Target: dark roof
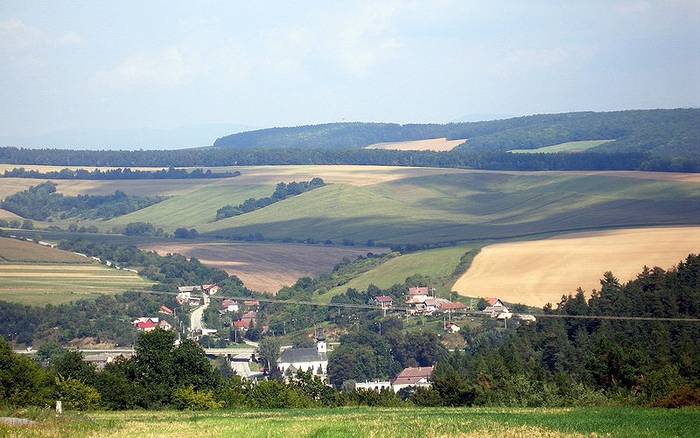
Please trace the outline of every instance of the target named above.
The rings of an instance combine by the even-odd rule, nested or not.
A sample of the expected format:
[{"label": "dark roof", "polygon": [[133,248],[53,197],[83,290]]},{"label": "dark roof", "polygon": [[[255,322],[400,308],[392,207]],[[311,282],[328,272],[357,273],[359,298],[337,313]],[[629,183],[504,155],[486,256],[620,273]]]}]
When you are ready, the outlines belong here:
[{"label": "dark roof", "polygon": [[290,349],[283,351],[279,360],[280,363],[292,363],[305,362],[324,361],[328,359],[325,353],[319,353],[316,347],[312,347],[310,348],[302,348]]}]

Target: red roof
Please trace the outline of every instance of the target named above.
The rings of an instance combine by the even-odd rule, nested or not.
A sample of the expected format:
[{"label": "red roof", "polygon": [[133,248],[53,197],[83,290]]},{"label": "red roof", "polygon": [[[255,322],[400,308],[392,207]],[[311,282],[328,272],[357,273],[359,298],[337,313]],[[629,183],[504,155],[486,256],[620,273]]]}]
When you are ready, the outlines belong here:
[{"label": "red roof", "polygon": [[377,302],[384,303],[390,302],[393,302],[393,298],[389,296],[382,295],[381,296],[377,296],[373,299]]},{"label": "red roof", "polygon": [[442,311],[443,310],[460,310],[466,308],[466,307],[463,303],[457,302],[449,302],[451,303],[446,303],[441,306]]},{"label": "red roof", "polygon": [[160,308],[160,313],[168,314],[169,315],[173,314],[173,310],[167,307],[168,306],[161,305]]},{"label": "red roof", "polygon": [[428,367],[408,367],[403,370],[396,378],[393,383],[396,384],[413,384],[418,383],[422,379],[429,379],[433,371],[433,365]]},{"label": "red roof", "polygon": [[138,322],[135,327],[138,329],[143,329],[152,328],[156,327],[156,324],[153,322],[149,320],[147,321]]},{"label": "red roof", "polygon": [[408,294],[411,295],[428,295],[429,293],[429,288],[427,287],[410,287],[408,290]]},{"label": "red roof", "polygon": [[246,329],[250,328],[253,324],[253,320],[252,320],[246,319],[248,320],[238,320],[233,322],[234,327],[240,329]]},{"label": "red roof", "polygon": [[499,299],[495,297],[486,297],[484,299],[487,304],[491,306],[495,305],[498,300],[499,302]]},{"label": "red roof", "polygon": [[241,319],[247,319],[252,320],[256,319],[257,314],[255,313],[257,312],[249,311],[242,315]]}]

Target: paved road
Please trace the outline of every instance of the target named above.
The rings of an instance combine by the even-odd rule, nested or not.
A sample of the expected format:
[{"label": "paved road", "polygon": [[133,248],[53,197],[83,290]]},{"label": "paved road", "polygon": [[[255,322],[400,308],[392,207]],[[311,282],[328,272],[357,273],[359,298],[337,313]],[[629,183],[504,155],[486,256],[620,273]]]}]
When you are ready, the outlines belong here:
[{"label": "paved road", "polygon": [[202,319],[203,313],[209,305],[211,300],[207,294],[203,294],[203,305],[198,307],[191,313],[190,330],[191,332],[201,331],[202,327]]}]

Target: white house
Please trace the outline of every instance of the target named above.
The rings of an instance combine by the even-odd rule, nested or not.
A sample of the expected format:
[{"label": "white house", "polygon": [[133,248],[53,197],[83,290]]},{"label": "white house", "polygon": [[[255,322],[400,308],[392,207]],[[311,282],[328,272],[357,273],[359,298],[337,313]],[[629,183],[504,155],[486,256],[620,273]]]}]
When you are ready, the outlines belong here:
[{"label": "white house", "polygon": [[487,308],[484,308],[483,313],[490,314],[490,316],[494,318],[498,317],[501,313],[509,314],[506,318],[510,318],[510,312],[508,308],[502,303],[500,299],[493,297],[488,297],[483,299],[487,302]]},{"label": "white house", "polygon": [[424,303],[429,296],[429,292],[430,292],[428,287],[410,287],[407,294],[408,298],[406,301],[407,304],[415,304]]},{"label": "white house", "polygon": [[327,346],[324,338],[319,336],[316,347],[306,348],[294,348],[283,351],[278,361],[278,368],[281,373],[286,376],[295,374],[298,370],[309,371],[314,375],[320,376],[325,378],[327,371],[328,362],[327,353]]}]

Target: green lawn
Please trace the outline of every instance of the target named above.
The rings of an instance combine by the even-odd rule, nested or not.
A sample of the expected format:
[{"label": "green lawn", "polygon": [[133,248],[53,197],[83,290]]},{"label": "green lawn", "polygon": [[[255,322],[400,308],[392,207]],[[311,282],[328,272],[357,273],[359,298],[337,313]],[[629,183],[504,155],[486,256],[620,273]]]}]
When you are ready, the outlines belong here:
[{"label": "green lawn", "polygon": [[83,414],[68,414],[61,419],[45,414],[36,426],[21,427],[0,426],[0,435],[19,437],[71,436],[78,437],[250,437],[531,437],[692,437],[700,435],[700,409],[665,410],[661,409],[626,408],[340,408],[328,409],[258,411],[227,410],[202,412],[153,411],[99,412]]},{"label": "green lawn", "polygon": [[510,150],[511,153],[555,153],[564,152],[569,153],[582,152],[601,145],[602,144],[611,142],[615,140],[588,140],[586,141],[575,141],[562,143],[549,146],[542,147],[535,149],[518,149]]}]

